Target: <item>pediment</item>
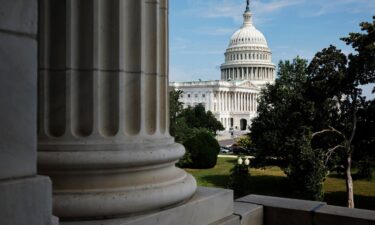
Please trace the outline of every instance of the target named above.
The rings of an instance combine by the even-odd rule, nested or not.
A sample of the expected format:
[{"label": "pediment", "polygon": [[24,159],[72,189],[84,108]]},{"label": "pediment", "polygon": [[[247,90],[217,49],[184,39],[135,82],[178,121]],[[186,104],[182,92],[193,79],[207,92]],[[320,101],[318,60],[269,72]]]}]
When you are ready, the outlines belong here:
[{"label": "pediment", "polygon": [[250,88],[259,89],[258,86],[254,85],[251,81],[247,80],[248,81],[244,81],[242,82],[237,84],[236,86],[239,87],[246,88]]}]

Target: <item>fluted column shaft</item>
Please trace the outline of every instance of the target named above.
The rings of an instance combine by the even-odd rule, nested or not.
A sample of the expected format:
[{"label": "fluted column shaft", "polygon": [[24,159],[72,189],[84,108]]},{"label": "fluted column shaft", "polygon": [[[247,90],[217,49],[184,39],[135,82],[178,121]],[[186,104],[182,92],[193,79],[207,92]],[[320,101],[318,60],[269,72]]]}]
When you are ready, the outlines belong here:
[{"label": "fluted column shaft", "polygon": [[53,182],[54,204],[54,214],[64,219],[107,217],[145,212],[181,202],[192,196],[196,189],[196,182],[190,175],[174,166],[175,162],[184,154],[184,149],[169,134],[169,123],[167,94],[168,88],[168,0],[98,0],[94,1],[80,0],[40,0],[39,61],[39,92],[38,167],[40,173],[50,176]]},{"label": "fluted column shaft", "polygon": [[223,111],[223,94],[221,90],[219,93],[219,100],[220,108],[219,106],[220,111]]},{"label": "fluted column shaft", "polygon": [[223,104],[224,110],[226,113],[227,109],[227,94],[224,90],[223,95],[223,101],[224,99]]},{"label": "fluted column shaft", "polygon": [[225,104],[226,106],[226,110],[228,113],[229,109],[229,93],[227,90],[225,93],[226,99]]},{"label": "fluted column shaft", "polygon": [[246,93],[246,111],[250,111],[249,108],[249,104],[250,106],[249,101],[250,103],[249,97],[249,93]]},{"label": "fluted column shaft", "polygon": [[242,100],[242,92],[240,92],[240,112],[242,112],[243,101]]},{"label": "fluted column shaft", "polygon": [[225,96],[223,90],[221,93],[221,110],[224,111],[225,109]]},{"label": "fluted column shaft", "polygon": [[247,93],[247,110],[249,113],[250,109],[250,93]]},{"label": "fluted column shaft", "polygon": [[226,105],[225,104],[225,93],[223,90],[222,95],[222,105],[223,111],[227,110],[225,108]]},{"label": "fluted column shaft", "polygon": [[254,108],[254,94],[252,94],[251,97],[251,111],[255,112],[253,111],[255,111]]},{"label": "fluted column shaft", "polygon": [[242,112],[242,103],[243,105],[242,100],[242,94],[240,91],[239,96],[239,103],[240,101],[239,107],[240,105],[239,111]]}]

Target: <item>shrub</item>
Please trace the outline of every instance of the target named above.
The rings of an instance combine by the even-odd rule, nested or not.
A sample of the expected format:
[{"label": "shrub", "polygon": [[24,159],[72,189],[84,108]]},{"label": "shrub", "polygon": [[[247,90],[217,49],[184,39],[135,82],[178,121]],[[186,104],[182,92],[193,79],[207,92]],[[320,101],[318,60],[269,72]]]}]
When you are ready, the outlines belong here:
[{"label": "shrub", "polygon": [[219,144],[216,140],[211,133],[205,130],[199,130],[193,137],[185,141],[184,145],[186,150],[184,157],[178,162],[177,166],[184,168],[190,168],[203,169],[212,168],[216,165],[217,161],[217,156],[220,150]]},{"label": "shrub", "polygon": [[249,164],[245,163],[246,159],[240,156],[235,163],[234,167],[232,168],[230,172],[230,176],[228,184],[228,188],[232,189],[234,192],[234,197],[236,198],[241,197],[247,194],[248,193],[249,185],[249,180],[250,176],[249,169]]},{"label": "shrub", "polygon": [[366,159],[359,162],[358,163],[358,171],[356,175],[356,178],[359,179],[365,179],[369,181],[373,180],[372,179],[372,172],[370,160]]},{"label": "shrub", "polygon": [[238,138],[237,143],[239,146],[250,149],[252,146],[252,142],[250,136],[246,135],[247,136],[240,136],[242,137]]},{"label": "shrub", "polygon": [[328,172],[324,164],[324,155],[322,151],[312,149],[308,140],[306,137],[302,136],[299,140],[293,140],[287,144],[291,149],[292,154],[289,155],[290,162],[288,167],[283,170],[287,174],[291,187],[291,189],[296,197],[306,199],[319,201],[323,200],[324,195],[323,188],[323,183]]}]

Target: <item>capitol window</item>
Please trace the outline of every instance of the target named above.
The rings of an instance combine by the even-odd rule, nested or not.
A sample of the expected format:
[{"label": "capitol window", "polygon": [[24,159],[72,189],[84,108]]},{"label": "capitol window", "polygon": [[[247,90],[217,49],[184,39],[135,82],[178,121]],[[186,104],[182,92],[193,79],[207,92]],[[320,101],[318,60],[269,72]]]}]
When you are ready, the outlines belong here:
[{"label": "capitol window", "polygon": [[202,97],[205,98],[205,94],[202,94]]},{"label": "capitol window", "polygon": [[190,94],[186,95],[189,97],[187,98],[190,98]]},{"label": "capitol window", "polygon": [[197,98],[198,96],[198,94],[195,94],[194,97]]}]

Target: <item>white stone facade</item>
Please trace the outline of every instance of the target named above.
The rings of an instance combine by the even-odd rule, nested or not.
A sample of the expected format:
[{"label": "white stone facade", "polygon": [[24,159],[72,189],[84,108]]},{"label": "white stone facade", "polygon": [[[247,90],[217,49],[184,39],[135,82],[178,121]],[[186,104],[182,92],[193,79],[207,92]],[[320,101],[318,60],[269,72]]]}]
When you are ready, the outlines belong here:
[{"label": "white stone facade", "polygon": [[184,107],[195,106],[199,104],[203,104],[207,110],[211,111],[218,120],[222,122],[223,126],[227,129],[231,128],[244,130],[248,127],[250,120],[256,115],[257,101],[256,102],[259,92],[259,88],[254,85],[249,81],[214,81],[171,83],[170,85],[184,92],[180,101],[184,103]]},{"label": "white stone facade", "polygon": [[179,82],[171,82],[170,86],[184,92],[181,100],[185,107],[194,106],[198,104],[203,104],[207,110],[212,111],[218,120],[222,122],[223,126],[228,130],[232,128],[236,130],[247,130],[251,124],[251,120],[257,115],[257,100],[261,89],[265,84],[274,82],[275,78],[275,66],[272,62],[272,53],[263,34],[254,27],[252,23],[252,15],[248,7],[244,14],[244,22],[242,27],[232,35],[229,45],[225,53],[225,61],[221,66],[221,80],[213,81]]}]

